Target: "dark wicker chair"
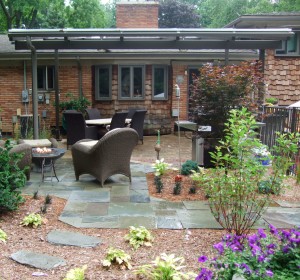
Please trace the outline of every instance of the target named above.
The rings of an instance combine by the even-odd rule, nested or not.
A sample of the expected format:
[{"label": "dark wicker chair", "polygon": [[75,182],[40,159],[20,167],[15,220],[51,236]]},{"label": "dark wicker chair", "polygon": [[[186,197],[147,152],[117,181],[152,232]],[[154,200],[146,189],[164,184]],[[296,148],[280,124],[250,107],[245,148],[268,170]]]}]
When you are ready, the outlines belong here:
[{"label": "dark wicker chair", "polygon": [[88,119],[92,120],[93,119],[100,119],[100,110],[96,108],[89,108],[85,110],[87,114]]},{"label": "dark wicker chair", "polygon": [[126,119],[128,114],[128,111],[123,111],[125,112],[116,112],[113,116],[110,125],[107,125],[106,128],[100,129],[98,131],[100,138],[104,135],[109,131],[116,128],[124,128],[126,123]]},{"label": "dark wicker chair", "polygon": [[79,176],[83,174],[89,174],[95,176],[100,182],[102,187],[105,180],[115,174],[122,174],[128,177],[131,183],[130,159],[134,148],[138,142],[138,135],[136,131],[130,128],[118,128],[110,131],[103,136],[99,141],[93,142],[89,139],[82,140],[73,145],[71,149],[75,173],[76,180],[79,180]]},{"label": "dark wicker chair", "polygon": [[98,134],[97,127],[95,126],[87,126],[83,115],[81,112],[64,112],[64,117],[66,122],[67,138],[67,150],[69,145],[73,145],[74,144],[78,141],[84,139],[90,139],[97,140],[99,139]]},{"label": "dark wicker chair", "polygon": [[139,140],[143,142],[143,135],[144,121],[147,110],[136,110],[132,117],[131,124],[130,122],[130,127],[136,130],[139,136]]}]

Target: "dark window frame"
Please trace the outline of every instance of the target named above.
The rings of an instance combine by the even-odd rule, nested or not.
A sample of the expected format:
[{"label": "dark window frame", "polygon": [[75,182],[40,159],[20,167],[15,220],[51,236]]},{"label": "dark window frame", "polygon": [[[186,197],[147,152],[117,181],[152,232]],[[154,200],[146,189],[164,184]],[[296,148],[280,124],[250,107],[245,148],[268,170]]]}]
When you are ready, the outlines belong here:
[{"label": "dark window frame", "polygon": [[[282,42],[282,48],[280,49],[275,50],[275,56],[286,56],[299,57],[300,55],[300,32],[295,33],[295,34],[287,40],[283,41]],[[292,46],[293,45],[295,46]]]},{"label": "dark window frame", "polygon": [[[165,65],[156,64],[152,66],[152,100],[168,100],[168,67],[169,66]],[[163,88],[164,86],[164,92],[163,90],[164,96],[162,97],[156,97],[155,94],[155,70],[158,69],[163,69],[164,73],[164,82]]]},{"label": "dark window frame", "polygon": [[[118,86],[119,84],[118,91],[118,99],[121,100],[144,100],[145,98],[145,65],[139,65],[141,64],[134,65],[130,64],[132,65],[119,65],[118,70]],[[140,68],[142,72],[142,78],[141,85],[142,89],[141,90],[141,94],[137,95],[134,92],[134,69],[136,68]],[[124,68],[129,68],[129,96],[127,97],[122,96],[122,91],[123,87],[122,82],[122,69],[126,69]]]},{"label": "dark window frame", "polygon": [[[95,100],[101,101],[106,100],[112,100],[112,65],[96,65],[95,68]],[[108,96],[101,96],[100,92],[99,83],[99,71],[100,69],[104,69],[108,70],[109,79],[108,84],[109,93]]]},{"label": "dark window frame", "polygon": [[[55,86],[55,66],[53,65],[41,65],[37,66],[37,78],[38,90],[42,90],[47,91],[54,90]],[[42,87],[40,87],[40,84],[42,84]]]}]

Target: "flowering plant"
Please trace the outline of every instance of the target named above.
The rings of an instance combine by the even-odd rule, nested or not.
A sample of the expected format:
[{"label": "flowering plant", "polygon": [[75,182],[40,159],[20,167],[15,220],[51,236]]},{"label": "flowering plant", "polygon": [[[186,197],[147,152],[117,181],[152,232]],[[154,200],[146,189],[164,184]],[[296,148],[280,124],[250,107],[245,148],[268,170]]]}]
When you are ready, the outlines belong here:
[{"label": "flowering plant", "polygon": [[175,183],[180,182],[182,182],[182,176],[180,175],[176,175],[175,178]]},{"label": "flowering plant", "polygon": [[269,233],[266,233],[264,229],[258,229],[256,234],[240,236],[228,234],[223,237],[222,241],[213,246],[217,253],[217,257],[210,260],[205,256],[199,257],[198,261],[201,263],[209,262],[214,269],[213,271],[207,268],[203,267],[195,280],[203,280],[218,279],[231,280],[234,275],[238,275],[242,276],[246,279],[300,279],[300,233],[299,229],[281,230],[276,229],[273,225],[269,225]]},{"label": "flowering plant", "polygon": [[268,147],[264,145],[258,148],[258,147],[252,149],[254,156],[269,157],[271,155],[269,151],[268,152]]},{"label": "flowering plant", "polygon": [[175,185],[173,189],[173,193],[176,195],[180,194],[181,190],[181,188],[182,176],[180,175],[176,175],[175,178]]}]

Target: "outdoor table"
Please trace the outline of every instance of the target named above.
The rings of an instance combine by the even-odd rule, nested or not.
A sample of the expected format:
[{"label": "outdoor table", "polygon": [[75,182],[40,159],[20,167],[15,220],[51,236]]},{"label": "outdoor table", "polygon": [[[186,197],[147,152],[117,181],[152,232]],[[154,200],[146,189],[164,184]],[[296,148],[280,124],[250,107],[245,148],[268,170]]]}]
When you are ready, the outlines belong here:
[{"label": "outdoor table", "polygon": [[[98,119],[86,120],[86,124],[89,125],[103,126],[108,125],[111,123],[112,118],[100,118],[102,119]],[[131,121],[132,120],[128,118],[124,121],[127,123],[130,123]]]},{"label": "outdoor table", "polygon": [[46,153],[42,153],[38,152],[36,148],[32,148],[32,157],[35,162],[41,167],[42,178],[42,182],[44,182],[45,176],[45,168],[49,167],[51,171],[51,183],[54,176],[57,180],[59,183],[59,180],[56,174],[55,167],[55,162],[58,158],[62,157],[65,153],[65,149],[57,148],[50,148],[51,152]]}]

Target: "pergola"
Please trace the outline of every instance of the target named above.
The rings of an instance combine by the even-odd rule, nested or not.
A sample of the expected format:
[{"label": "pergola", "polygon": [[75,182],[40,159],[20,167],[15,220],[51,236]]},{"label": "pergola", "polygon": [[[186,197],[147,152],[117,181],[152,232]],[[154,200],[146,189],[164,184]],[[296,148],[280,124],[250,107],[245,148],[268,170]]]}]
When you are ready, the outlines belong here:
[{"label": "pergola", "polygon": [[283,40],[286,40],[294,34],[291,30],[286,28],[268,29],[237,29],[233,28],[205,29],[200,28],[194,29],[179,29],[175,28],[173,29],[11,29],[8,33],[9,39],[15,43],[15,50],[31,50],[32,70],[32,93],[33,115],[33,135],[34,139],[38,139],[38,110],[37,87],[37,51],[54,50],[55,60],[55,83],[56,123],[56,130],[59,134],[59,106],[58,63],[58,54],[59,50],[96,50],[94,52],[114,50],[120,50],[125,52],[129,50],[153,50],[158,52],[161,50],[179,50],[225,49],[225,62],[228,61],[229,49],[256,49],[260,50],[260,59],[264,60],[264,50],[280,48]]}]

